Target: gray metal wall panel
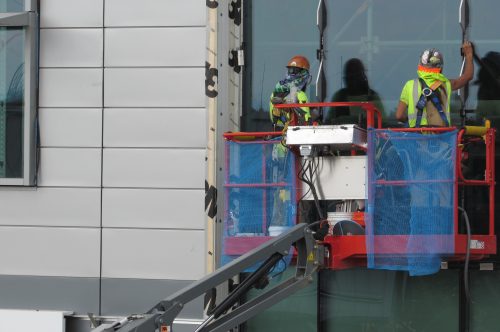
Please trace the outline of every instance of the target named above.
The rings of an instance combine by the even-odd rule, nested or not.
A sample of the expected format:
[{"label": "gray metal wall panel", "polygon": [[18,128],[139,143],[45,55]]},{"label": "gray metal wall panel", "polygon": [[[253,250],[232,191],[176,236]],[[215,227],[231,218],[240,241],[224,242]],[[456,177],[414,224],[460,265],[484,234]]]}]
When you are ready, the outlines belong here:
[{"label": "gray metal wall panel", "polygon": [[[138,313],[147,311],[156,303],[177,291],[185,287],[192,282],[188,280],[152,280],[130,279],[118,279],[102,278],[102,315],[124,315],[132,313]],[[196,319],[201,319],[203,315],[203,298],[200,297],[187,305],[177,318]]]},{"label": "gray metal wall panel", "polygon": [[103,63],[103,30],[98,28],[94,29],[41,29],[40,34],[40,67],[102,67]]},{"label": "gray metal wall panel", "polygon": [[80,148],[76,149],[68,148],[41,148],[39,180],[39,186],[46,186],[83,187],[100,187],[101,183],[101,149],[93,148]]},{"label": "gray metal wall panel", "polygon": [[105,107],[181,107],[196,108],[205,107],[206,100],[204,95],[205,69],[201,68],[106,68],[104,74],[104,83],[105,88],[104,95],[104,101]]},{"label": "gray metal wall panel", "polygon": [[103,0],[40,0],[41,28],[50,27],[103,27]]},{"label": "gray metal wall panel", "polygon": [[9,309],[28,309],[51,310],[65,310],[83,314],[90,312],[97,313],[99,310],[99,278],[52,277],[30,276],[4,275],[0,275],[0,308]]},{"label": "gray metal wall panel", "polygon": [[[43,309],[72,310],[82,313],[98,311],[101,232],[105,232],[103,240],[108,249],[103,267],[108,276],[122,278],[140,277],[144,280],[126,282],[110,280],[103,292],[103,306],[121,306],[112,298],[123,298],[122,303],[135,303],[134,299],[143,300],[146,308],[152,304],[148,298],[123,290],[130,286],[154,297],[157,286],[174,291],[188,282],[179,279],[196,279],[203,275],[205,242],[202,208],[206,122],[205,112],[204,71],[206,5],[198,0],[141,0],[40,0],[41,28],[40,112],[43,150],[39,184],[43,187],[26,195],[14,192],[4,200],[0,191],[0,204],[13,205],[0,211],[0,218],[14,216],[16,227],[0,227],[0,245],[9,255],[0,256],[0,303],[8,303],[9,308]],[[176,229],[168,231],[138,229],[130,230],[101,228],[100,212],[101,200],[101,167],[106,171],[116,172],[104,186],[142,186],[135,193],[121,201],[116,195],[111,216],[103,211],[102,223],[115,226],[158,228],[168,216],[168,226]],[[139,115],[132,110],[109,110],[114,116],[108,127],[102,127],[102,109],[104,99],[109,107],[136,107],[138,111],[159,106],[170,112],[168,123],[163,115],[154,117],[155,110]],[[33,274],[18,279],[22,282],[6,293],[1,279],[9,274]],[[143,269],[123,270],[119,260],[139,262],[148,256]],[[143,114],[150,120],[134,135],[125,133]],[[199,302],[182,317],[201,317],[201,302]],[[107,149],[103,152],[109,159],[101,160],[103,131],[110,145],[119,149]],[[104,15],[107,25],[121,27],[108,31],[108,43],[104,50]],[[158,186],[176,187],[176,199],[168,199],[174,191],[157,190]],[[104,56],[109,66],[150,67],[154,68],[104,68]],[[103,188],[112,192],[133,192],[128,189]],[[39,277],[53,275],[88,277],[87,278]],[[148,282],[158,277],[175,279],[158,281]],[[121,203],[128,205],[115,213]],[[160,206],[163,198],[171,201]],[[140,146],[144,149],[120,149]],[[145,216],[150,222],[140,222]],[[151,207],[150,200],[159,204]],[[120,115],[127,121],[120,123]],[[129,42],[133,36],[138,42]]]},{"label": "gray metal wall panel", "polygon": [[195,280],[203,277],[205,264],[204,260],[205,242],[204,231],[192,230],[169,230],[147,229],[117,229],[103,228],[102,233],[102,276],[109,278],[153,279]]},{"label": "gray metal wall panel", "polygon": [[141,66],[159,66],[190,67],[194,66],[203,67],[205,60],[205,44],[206,32],[204,27],[195,27],[191,28],[110,28],[105,30],[106,51],[105,58],[105,66],[110,67],[117,66],[121,67],[128,66],[132,67]]},{"label": "gray metal wall panel", "polygon": [[99,227],[100,223],[100,210],[101,194],[100,189],[94,188],[39,188],[35,189],[3,188],[0,192],[0,225],[56,226],[75,227]]},{"label": "gray metal wall panel", "polygon": [[178,188],[200,189],[204,188],[204,162],[205,150],[199,149],[192,149],[188,150],[180,149],[110,149],[104,149],[103,160],[103,186],[108,187],[149,188]]},{"label": "gray metal wall panel", "polygon": [[103,190],[102,207],[102,227],[143,228],[174,229],[194,229],[203,230],[205,225],[203,221],[204,211],[201,203],[204,198],[204,193],[203,189],[195,190],[141,189],[112,189],[106,188]]},{"label": "gray metal wall panel", "polygon": [[198,0],[172,0],[168,1],[160,0],[105,0],[105,27],[116,26],[204,26],[206,23],[206,11],[205,2]]},{"label": "gray metal wall panel", "polygon": [[134,109],[113,109],[104,109],[104,147],[170,147],[205,148],[206,144],[207,131],[206,124],[206,108],[158,108],[146,109],[142,108]]},{"label": "gray metal wall panel", "polygon": [[82,277],[87,278],[100,277],[100,230],[96,228],[73,228],[51,227],[17,227],[0,226],[0,275],[27,275],[73,277]]},{"label": "gray metal wall panel", "polygon": [[39,107],[102,107],[102,79],[103,81],[102,69],[81,68],[75,69],[70,69],[66,68],[60,69],[54,69],[40,69],[40,80]]},{"label": "gray metal wall panel", "polygon": [[102,108],[40,108],[39,113],[40,139],[42,147],[95,147],[100,148],[102,145]]}]

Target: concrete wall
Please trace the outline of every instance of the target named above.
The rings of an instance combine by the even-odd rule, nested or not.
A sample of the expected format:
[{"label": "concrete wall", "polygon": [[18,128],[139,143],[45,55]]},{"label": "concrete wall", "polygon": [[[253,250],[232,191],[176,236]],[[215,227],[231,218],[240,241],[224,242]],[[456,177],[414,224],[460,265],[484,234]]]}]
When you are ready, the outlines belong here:
[{"label": "concrete wall", "polygon": [[[204,66],[206,50],[206,9],[204,1],[193,0],[40,0],[40,76],[39,105],[41,144],[41,160],[38,189],[0,188],[0,308],[53,309],[116,315],[145,310],[170,293],[203,276],[205,269],[205,230],[203,204],[205,171],[206,119],[206,102],[204,92]],[[202,309],[198,302],[183,317],[199,317]]]}]

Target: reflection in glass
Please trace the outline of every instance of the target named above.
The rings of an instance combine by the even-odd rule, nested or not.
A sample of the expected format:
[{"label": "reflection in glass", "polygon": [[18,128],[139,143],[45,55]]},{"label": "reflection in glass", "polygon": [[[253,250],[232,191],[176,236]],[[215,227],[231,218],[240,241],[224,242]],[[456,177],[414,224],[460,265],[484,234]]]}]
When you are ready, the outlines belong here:
[{"label": "reflection in glass", "polygon": [[[306,287],[298,291],[292,295],[246,322],[243,331],[248,332],[261,332],[268,331],[279,332],[302,331],[317,331],[317,312],[318,308],[317,303],[317,277]],[[267,289],[275,286],[277,282],[280,282],[292,276],[295,272],[295,265],[284,271],[276,271],[271,274],[275,276],[271,281]],[[260,291],[254,289],[249,292],[248,300],[260,294]]]},{"label": "reflection in glass", "polygon": [[[311,1],[303,1],[297,0],[287,1],[285,7],[283,0],[253,0],[243,2],[245,6],[244,10],[245,16],[250,18],[245,21],[246,56],[245,61],[245,81],[242,129],[246,131],[262,131],[271,130],[272,126],[269,117],[269,98],[277,81],[283,78],[286,73],[286,63],[292,56],[300,54],[308,58],[311,66],[310,71],[314,81],[318,68],[318,62],[315,57],[319,42],[318,29],[316,25],[316,4],[312,5]],[[309,101],[313,101],[315,87],[310,85],[307,92]],[[284,10],[286,6],[289,10]]]},{"label": "reflection in glass", "polygon": [[22,28],[10,28],[2,27],[0,30],[0,178],[18,178],[22,177],[23,169],[23,120],[24,96],[24,33]]},{"label": "reflection in glass", "polygon": [[418,58],[422,50],[431,47],[439,48],[445,55],[444,74],[448,77],[458,77],[461,63],[459,48],[461,44],[461,33],[458,23],[458,6],[456,2],[443,0],[424,0],[420,1],[406,0],[393,1],[381,0],[355,0],[351,1],[327,0],[328,21],[325,39],[327,50],[326,59],[327,80],[330,92],[343,88],[342,69],[348,59],[357,57],[365,64],[371,87],[378,92],[384,105],[386,120],[392,120],[395,124],[394,113],[399,100],[402,85],[408,80],[416,77]]},{"label": "reflection in glass", "polygon": [[[365,67],[361,60],[356,58],[351,58],[344,65],[343,77],[344,87],[334,93],[332,98],[332,102],[365,102],[367,101],[374,102],[377,108],[380,112],[384,113],[384,109],[379,96],[377,92],[370,88],[369,82],[365,71]],[[365,112],[359,107],[334,107],[327,112],[325,119],[325,124],[332,124],[355,123],[361,126],[366,126],[366,119]]]},{"label": "reflection in glass", "polygon": [[0,0],[0,12],[21,12],[25,10],[24,7],[24,0]]},{"label": "reflection in glass", "polygon": [[409,277],[406,272],[364,270],[322,271],[320,278],[320,304],[322,313],[320,325],[322,331],[343,331],[347,332],[370,331],[400,332],[407,331],[458,331],[458,280],[457,271],[442,271],[436,275],[424,277]]},{"label": "reflection in glass", "polygon": [[[327,93],[327,100],[331,100],[335,92],[346,87],[342,70],[349,59],[359,58],[365,66],[371,88],[379,94],[385,110],[386,125],[395,124],[394,114],[404,82],[415,77],[420,53],[427,48],[438,48],[444,55],[444,74],[451,79],[459,76],[462,59],[459,48],[462,43],[462,35],[458,21],[459,1],[439,0],[325,0],[328,20],[325,33]],[[409,278],[404,272],[360,270],[346,271],[323,271],[320,276],[318,317],[321,325],[317,327],[323,331],[457,331],[459,322],[458,270],[442,271],[433,276]],[[287,11],[283,11],[283,1],[252,0],[245,2],[245,39],[247,51],[243,110],[247,114],[262,114],[262,123],[270,124],[266,109],[269,95],[275,82],[284,74],[284,63],[294,54],[304,54],[311,60],[315,58],[319,34],[316,24],[316,2],[294,0],[287,1]],[[475,84],[471,85],[467,109],[477,108],[477,120],[486,117],[492,120],[492,127],[500,128],[500,91],[492,77],[500,78],[500,19],[500,0],[469,0],[471,11],[470,37],[482,62],[475,62]],[[478,331],[494,331],[500,321],[498,315],[498,303],[500,274],[496,272],[473,272],[471,277],[472,311],[472,327]],[[289,331],[288,319],[295,317],[294,309],[284,308],[267,312],[253,321],[256,330],[286,326]],[[485,218],[484,195],[475,189],[467,199],[466,211],[480,219]],[[452,93],[452,122],[457,124],[458,110],[461,106],[457,95]],[[500,229],[500,191],[496,188],[496,230]],[[500,174],[500,144],[497,143],[496,174]],[[312,291],[302,300],[312,304],[316,297]],[[312,60],[311,75],[317,73],[318,64]],[[242,129],[247,130],[255,128],[249,126],[244,116]],[[315,330],[298,325],[297,330]],[[479,233],[484,231],[473,225],[473,231]],[[484,165],[478,165],[476,170],[484,170]],[[313,312],[307,322],[313,323]],[[475,155],[471,153],[469,158],[474,161]],[[468,199],[473,196],[479,199]]]},{"label": "reflection in glass", "polygon": [[[493,54],[489,54],[489,52],[500,52],[500,36],[498,32],[500,29],[500,22],[498,19],[498,14],[500,10],[500,2],[497,0],[473,0],[469,2],[471,6],[470,15],[471,28],[470,31],[470,37],[474,44],[475,50],[478,56],[484,60],[487,65],[489,61],[483,58],[487,58],[494,62],[498,61]],[[490,94],[492,93],[484,94],[484,89],[492,87],[490,83],[484,81],[489,81],[485,74],[487,69],[481,64],[476,61],[476,72],[477,84],[471,84],[469,99],[469,108],[475,108],[476,104],[479,117],[490,116],[494,114],[495,118],[500,116],[498,101],[500,101],[500,97],[495,97]],[[492,72],[496,74],[498,79],[500,72],[499,64],[497,63],[496,68],[492,68]],[[480,94],[479,89],[483,90]]]},{"label": "reflection in glass", "polygon": [[500,317],[498,314],[499,310],[498,305],[498,300],[500,297],[500,271],[473,271],[471,274],[471,298],[472,302],[471,311],[471,331],[497,331],[500,323]]}]

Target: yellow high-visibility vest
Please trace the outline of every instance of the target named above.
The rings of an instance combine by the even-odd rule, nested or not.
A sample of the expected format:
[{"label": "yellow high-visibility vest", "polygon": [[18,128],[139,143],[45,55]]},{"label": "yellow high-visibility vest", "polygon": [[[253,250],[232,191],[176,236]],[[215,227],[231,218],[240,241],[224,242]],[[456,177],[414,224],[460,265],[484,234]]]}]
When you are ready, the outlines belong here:
[{"label": "yellow high-visibility vest", "polygon": [[[416,105],[419,99],[422,92],[422,88],[420,83],[418,79],[414,79],[407,82],[403,89],[403,93],[406,93],[408,97],[408,125],[412,128],[416,126],[417,114],[417,110]],[[446,80],[444,83],[447,97],[446,105],[444,105],[444,111],[449,123],[451,123],[450,115],[450,111],[451,85],[450,81]],[[427,119],[426,109],[424,107],[420,126],[424,126],[428,124]],[[432,84],[426,82],[429,86]]]}]

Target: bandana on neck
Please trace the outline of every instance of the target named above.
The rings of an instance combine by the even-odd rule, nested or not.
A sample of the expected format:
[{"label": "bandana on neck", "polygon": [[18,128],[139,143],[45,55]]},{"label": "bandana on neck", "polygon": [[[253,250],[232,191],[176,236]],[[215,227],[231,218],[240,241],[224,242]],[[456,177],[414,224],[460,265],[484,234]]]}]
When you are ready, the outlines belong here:
[{"label": "bandana on neck", "polygon": [[448,80],[442,73],[438,73],[426,71],[418,70],[417,73],[419,78],[421,78],[425,81],[427,85],[431,86],[435,81],[441,81],[445,84]]},{"label": "bandana on neck", "polygon": [[288,94],[292,87],[296,87],[298,90],[302,90],[309,82],[311,76],[307,70],[303,70],[296,74],[288,74],[284,79],[279,81],[276,85],[274,89],[274,94]]}]

